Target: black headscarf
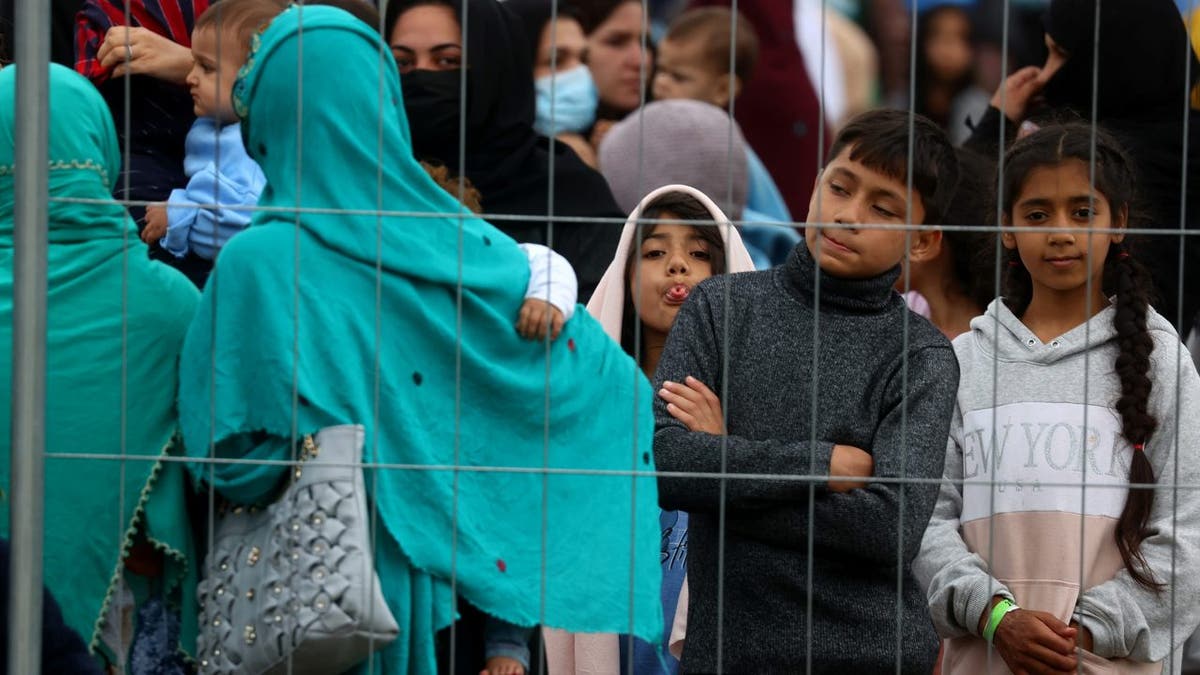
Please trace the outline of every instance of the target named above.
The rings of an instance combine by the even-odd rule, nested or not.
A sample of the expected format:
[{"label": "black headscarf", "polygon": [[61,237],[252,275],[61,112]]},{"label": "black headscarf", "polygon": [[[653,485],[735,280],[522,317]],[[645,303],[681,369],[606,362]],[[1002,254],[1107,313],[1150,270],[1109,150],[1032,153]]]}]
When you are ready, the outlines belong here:
[{"label": "black headscarf", "polygon": [[[1105,0],[1101,3],[1098,60],[1095,56],[1096,0],[1052,0],[1045,16],[1046,32],[1071,55],[1062,68],[1047,84],[1044,94],[1048,105],[1075,110],[1089,122],[1092,118],[1115,135],[1132,156],[1138,172],[1138,206],[1153,229],[1179,229],[1181,192],[1187,199],[1186,228],[1200,228],[1200,115],[1188,109],[1190,90],[1200,79],[1200,65],[1191,47],[1180,13],[1172,0]],[[1133,238],[1134,253],[1153,270],[1159,299],[1154,305],[1183,332],[1200,307],[1200,237],[1158,236]],[[1180,246],[1185,252],[1184,269],[1189,269],[1181,298],[1178,292]],[[1099,66],[1097,105],[1092,108],[1093,68]],[[1187,186],[1181,184],[1184,161],[1188,166]],[[1183,139],[1186,124],[1190,141],[1185,148]],[[1176,320],[1182,308],[1182,322]]]},{"label": "black headscarf", "polygon": [[[1101,7],[1098,63],[1100,76],[1096,113],[1098,118],[1145,116],[1145,111],[1159,109],[1179,117],[1188,90],[1200,80],[1200,66],[1193,52],[1179,11],[1173,0],[1104,0]],[[1047,84],[1044,94],[1051,105],[1071,107],[1086,117],[1092,111],[1093,89],[1093,70],[1096,65],[1096,0],[1053,0],[1045,15],[1045,30],[1071,57]]]},{"label": "black headscarf", "polygon": [[[401,77],[405,108],[412,133],[415,153],[420,160],[439,162],[469,179],[482,195],[483,216],[519,242],[547,244],[550,178],[554,180],[554,216],[623,219],[604,178],[586,165],[565,144],[553,143],[533,131],[535,102],[531,59],[523,26],[517,16],[496,0],[458,0],[440,3],[453,8],[466,34],[464,69],[453,71],[414,71]],[[580,280],[580,300],[586,300],[603,274],[617,246],[622,223],[555,222],[553,230],[553,246],[572,263]],[[466,73],[466,152],[460,163],[459,140],[461,102],[460,89],[462,73]],[[430,2],[426,0],[411,0],[390,5],[386,23],[389,34],[405,10]],[[535,216],[528,219],[493,218],[500,215]]]},{"label": "black headscarf", "polygon": [[[553,15],[553,10],[556,0],[505,0],[505,4],[521,21],[528,44],[531,63],[536,63],[538,50],[542,32]],[[578,11],[573,6],[557,1],[558,6],[557,17],[579,19]]]}]

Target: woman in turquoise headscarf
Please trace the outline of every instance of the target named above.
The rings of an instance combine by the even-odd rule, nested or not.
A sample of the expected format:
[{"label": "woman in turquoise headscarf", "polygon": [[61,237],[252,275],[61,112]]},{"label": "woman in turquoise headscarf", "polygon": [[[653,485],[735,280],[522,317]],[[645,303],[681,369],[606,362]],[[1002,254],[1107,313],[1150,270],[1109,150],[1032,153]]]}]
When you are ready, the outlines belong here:
[{"label": "woman in turquoise headscarf", "polygon": [[[366,426],[365,461],[440,469],[379,468],[366,477],[380,518],[374,555],[388,605],[401,625],[401,637],[378,655],[375,673],[431,673],[435,670],[434,633],[453,620],[452,580],[459,595],[493,616],[520,625],[544,624],[574,631],[628,632],[653,640],[661,630],[655,479],[628,471],[653,471],[651,390],[636,366],[584,311],[579,311],[550,345],[521,340],[514,327],[529,275],[527,259],[511,239],[461,208],[413,159],[396,67],[388,48],[371,28],[339,9],[294,5],[278,17],[259,38],[233,92],[248,150],[269,179],[252,225],[223,250],[185,343],[181,380],[180,419],[189,456],[291,459],[296,436],[349,422]],[[196,464],[197,475],[236,502],[268,500],[285,471],[277,465]],[[363,214],[378,209],[431,216]],[[513,467],[519,471],[473,471],[470,467]],[[538,473],[543,467],[594,473]]]},{"label": "woman in turquoise headscarf", "polygon": [[[152,624],[173,634],[183,619],[182,645],[143,644],[133,649],[170,661],[176,649],[192,650],[195,636],[194,575],[191,535],[185,508],[186,472],[181,463],[161,461],[175,450],[177,365],[183,338],[197,304],[197,293],[184,276],[149,258],[124,207],[112,201],[112,182],[119,172],[119,151],[113,122],[104,100],[86,79],[63,67],[51,64],[49,120],[48,291],[44,564],[44,581],[60,603],[67,624],[81,635],[93,653],[118,667],[127,661],[130,637],[123,628],[127,620],[140,629]],[[14,157],[15,66],[0,70],[0,364],[0,382],[11,382],[13,293]],[[9,482],[11,387],[0,387],[0,480],[7,493]],[[9,501],[0,499],[0,532],[7,537]],[[59,201],[64,198],[94,200],[89,203]],[[164,599],[174,617],[166,621]],[[146,614],[149,607],[157,607],[157,617]],[[140,632],[136,640],[152,639]]]}]

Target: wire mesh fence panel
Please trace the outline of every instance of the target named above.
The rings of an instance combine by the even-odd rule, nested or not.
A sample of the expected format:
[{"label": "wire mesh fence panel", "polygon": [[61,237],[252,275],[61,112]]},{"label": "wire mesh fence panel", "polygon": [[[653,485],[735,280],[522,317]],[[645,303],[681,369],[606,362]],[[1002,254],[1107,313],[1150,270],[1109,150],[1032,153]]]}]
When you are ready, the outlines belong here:
[{"label": "wire mesh fence panel", "polygon": [[50,69],[52,17],[44,3],[17,3],[13,65],[2,68],[0,247],[10,354],[8,669],[46,673],[74,650],[96,672],[613,673],[736,672],[1190,672],[1199,666],[1195,577],[1199,376],[1186,344],[1197,316],[1191,122],[1197,81],[1191,2],[1163,0],[906,1],[366,0],[84,0],[73,19],[74,58]]}]

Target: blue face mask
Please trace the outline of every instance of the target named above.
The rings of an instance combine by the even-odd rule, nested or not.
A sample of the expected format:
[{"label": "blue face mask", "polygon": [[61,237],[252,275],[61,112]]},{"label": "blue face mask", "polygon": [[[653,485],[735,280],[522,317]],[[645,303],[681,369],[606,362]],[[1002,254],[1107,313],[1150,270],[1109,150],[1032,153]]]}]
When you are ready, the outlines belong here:
[{"label": "blue face mask", "polygon": [[[539,78],[535,81],[536,99],[536,111],[534,129],[543,136],[555,136],[562,133],[579,133],[587,130],[594,122],[598,103],[598,93],[587,65],[580,65],[574,68]],[[553,81],[553,121],[551,117],[551,87]]]}]

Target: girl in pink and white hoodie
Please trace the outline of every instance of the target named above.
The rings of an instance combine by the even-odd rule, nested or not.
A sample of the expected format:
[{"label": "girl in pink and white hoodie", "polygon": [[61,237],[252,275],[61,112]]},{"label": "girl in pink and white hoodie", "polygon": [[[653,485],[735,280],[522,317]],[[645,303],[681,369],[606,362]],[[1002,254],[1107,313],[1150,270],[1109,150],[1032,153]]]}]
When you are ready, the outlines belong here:
[{"label": "girl in pink and white hoodie", "polygon": [[1114,139],[1085,125],[1049,126],[1016,142],[1006,155],[1001,206],[1007,262],[1004,294],[953,343],[962,371],[941,493],[913,570],[927,589],[932,618],[944,641],[943,673],[1071,672],[1096,673],[1179,673],[1179,648],[1200,622],[1200,493],[1171,486],[1200,484],[1200,378],[1171,324],[1149,306],[1150,277],[1126,241],[1135,180],[1132,165]]}]

